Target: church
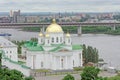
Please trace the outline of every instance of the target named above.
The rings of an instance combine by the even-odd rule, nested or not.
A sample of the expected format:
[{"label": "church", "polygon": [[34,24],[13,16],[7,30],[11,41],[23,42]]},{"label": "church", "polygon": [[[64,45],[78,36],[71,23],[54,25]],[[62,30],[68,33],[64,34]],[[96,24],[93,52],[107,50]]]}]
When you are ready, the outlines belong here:
[{"label": "church", "polygon": [[22,55],[26,57],[26,65],[32,69],[42,69],[59,70],[66,70],[73,69],[75,67],[81,67],[83,66],[82,57],[82,46],[78,44],[72,44],[72,39],[70,34],[68,33],[70,32],[64,33],[64,32],[61,26],[57,24],[55,19],[53,19],[52,23],[47,27],[45,32],[44,33],[40,31],[38,38],[38,42],[27,41],[22,47]]}]

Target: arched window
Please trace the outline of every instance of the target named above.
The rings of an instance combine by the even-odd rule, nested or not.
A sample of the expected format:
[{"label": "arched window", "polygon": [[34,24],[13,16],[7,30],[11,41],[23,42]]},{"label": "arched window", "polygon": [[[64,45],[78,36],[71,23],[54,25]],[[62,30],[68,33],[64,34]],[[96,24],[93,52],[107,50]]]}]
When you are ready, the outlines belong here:
[{"label": "arched window", "polygon": [[63,69],[63,59],[61,59],[61,66]]},{"label": "arched window", "polygon": [[49,45],[49,41],[48,39],[48,43]]},{"label": "arched window", "polygon": [[70,43],[70,39],[68,39],[68,43]]},{"label": "arched window", "polygon": [[11,56],[10,54],[10,58],[11,60]]},{"label": "arched window", "polygon": [[74,59],[73,61],[73,68],[74,66]]},{"label": "arched window", "polygon": [[59,39],[57,38],[59,37],[56,37],[56,41],[57,43]]},{"label": "arched window", "polygon": [[43,68],[43,62],[41,62],[41,68]]},{"label": "arched window", "polygon": [[60,42],[62,42],[62,37],[60,37]]},{"label": "arched window", "polygon": [[52,41],[54,44],[54,38],[52,36]]}]

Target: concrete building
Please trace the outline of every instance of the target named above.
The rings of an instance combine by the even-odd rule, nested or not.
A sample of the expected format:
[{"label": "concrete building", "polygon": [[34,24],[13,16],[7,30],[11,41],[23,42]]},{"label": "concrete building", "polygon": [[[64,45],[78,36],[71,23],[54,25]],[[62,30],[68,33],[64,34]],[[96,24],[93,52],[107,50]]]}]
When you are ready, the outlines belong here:
[{"label": "concrete building", "polygon": [[29,23],[36,23],[40,21],[40,17],[38,16],[26,16],[26,22]]},{"label": "concrete building", "polygon": [[26,17],[24,16],[17,16],[17,23],[23,23],[27,22],[26,19]]},{"label": "concrete building", "polygon": [[11,9],[9,16],[11,17],[11,22],[16,23],[17,23],[17,16],[20,16],[20,10],[16,11],[12,11]]}]

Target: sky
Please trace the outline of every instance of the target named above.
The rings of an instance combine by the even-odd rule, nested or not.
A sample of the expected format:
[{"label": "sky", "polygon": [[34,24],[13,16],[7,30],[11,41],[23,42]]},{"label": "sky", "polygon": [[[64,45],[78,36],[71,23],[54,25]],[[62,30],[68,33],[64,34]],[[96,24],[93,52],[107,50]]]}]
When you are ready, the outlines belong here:
[{"label": "sky", "polygon": [[21,10],[23,12],[119,12],[120,10],[120,0],[0,0],[0,12],[9,12],[11,10]]}]

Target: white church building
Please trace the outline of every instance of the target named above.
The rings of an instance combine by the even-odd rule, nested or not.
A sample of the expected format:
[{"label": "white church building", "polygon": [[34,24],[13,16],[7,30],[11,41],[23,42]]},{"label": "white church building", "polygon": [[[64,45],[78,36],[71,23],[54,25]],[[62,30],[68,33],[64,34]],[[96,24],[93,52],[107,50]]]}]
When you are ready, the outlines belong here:
[{"label": "white church building", "polygon": [[72,44],[72,41],[71,36],[68,31],[65,35],[64,32],[61,27],[61,26],[56,23],[55,19],[53,19],[52,23],[47,27],[45,33],[40,32],[39,36],[38,37],[38,42],[27,41],[22,47],[22,55],[26,57],[26,65],[32,69],[43,69],[60,70],[64,70],[73,69],[75,67],[81,67],[83,66],[82,57],[82,46],[79,44]]}]

